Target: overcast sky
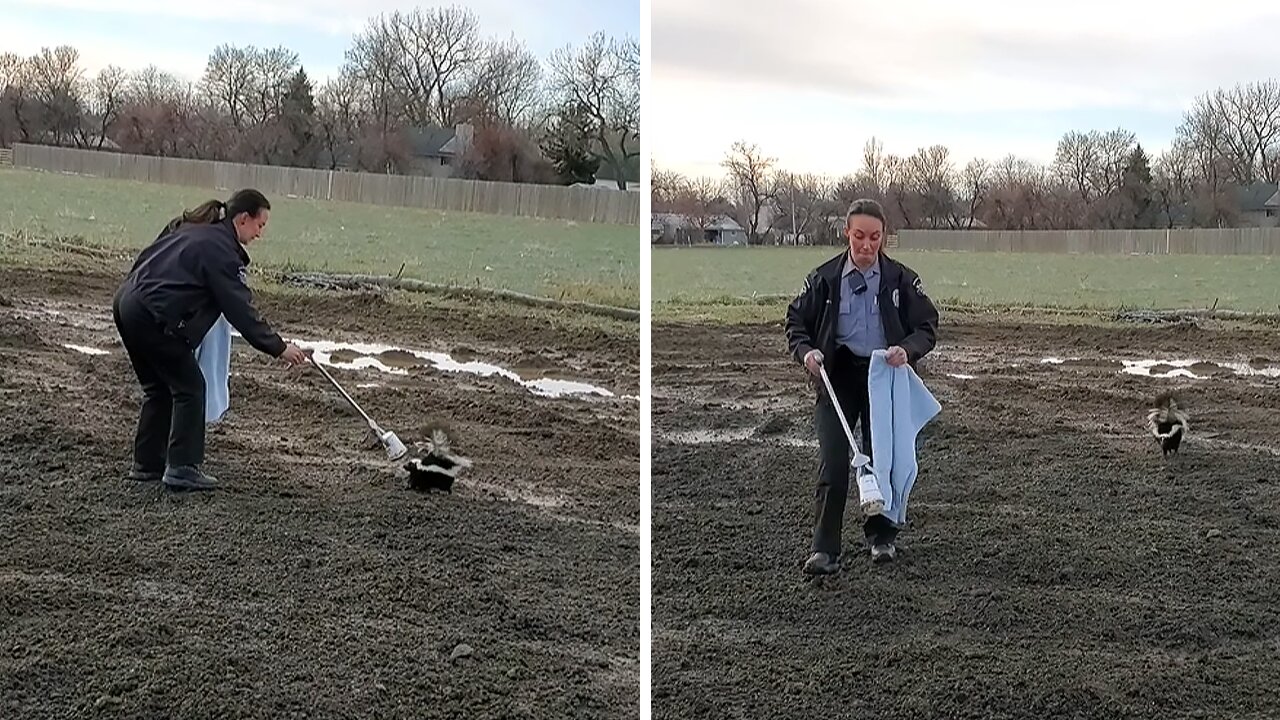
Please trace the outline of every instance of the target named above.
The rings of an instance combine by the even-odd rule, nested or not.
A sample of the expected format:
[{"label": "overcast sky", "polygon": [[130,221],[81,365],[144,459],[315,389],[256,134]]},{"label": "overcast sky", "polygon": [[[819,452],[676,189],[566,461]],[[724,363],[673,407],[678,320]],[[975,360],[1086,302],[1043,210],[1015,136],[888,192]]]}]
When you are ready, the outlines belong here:
[{"label": "overcast sky", "polygon": [[995,160],[1011,152],[1038,161],[1049,162],[1064,131],[1125,127],[1154,153],[1166,148],[1185,108],[1200,94],[1219,87],[1280,77],[1280,2],[1221,0],[1208,4],[1174,0],[1078,0],[1048,3],[1013,0],[916,0],[892,2],[798,0],[652,0],[651,90],[644,99],[648,150],[656,166],[692,174],[721,175],[720,161],[735,139],[752,141],[790,170],[838,175],[856,171],[865,141],[874,134],[892,153],[909,154],[922,145],[947,144],[960,165],[975,155]]},{"label": "overcast sky", "polygon": [[[297,53],[312,78],[331,77],[343,63],[353,35],[363,30],[369,18],[383,12],[451,4],[377,0],[225,0],[198,3],[179,0],[0,0],[0,50],[32,55],[43,46],[73,45],[81,51],[84,66],[94,71],[111,62],[131,70],[152,64],[193,80],[202,75],[210,50],[222,43],[268,47],[284,45]],[[454,3],[472,9],[478,18],[482,35],[505,39],[513,33],[543,60],[554,49],[569,44],[580,45],[598,30],[617,37],[639,36],[640,0],[459,0]]]}]

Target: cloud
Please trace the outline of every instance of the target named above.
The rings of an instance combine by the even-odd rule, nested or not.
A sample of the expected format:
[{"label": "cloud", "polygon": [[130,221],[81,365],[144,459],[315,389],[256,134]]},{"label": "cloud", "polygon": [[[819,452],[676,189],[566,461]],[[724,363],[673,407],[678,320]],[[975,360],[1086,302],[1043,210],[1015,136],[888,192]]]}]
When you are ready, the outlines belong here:
[{"label": "cloud", "polygon": [[890,13],[868,3],[836,5],[804,0],[795,3],[653,0],[652,61],[654,84],[699,82],[753,90],[777,101],[796,91],[816,92],[886,108],[932,109],[938,106],[1054,110],[1082,107],[1173,107],[1216,85],[1238,80],[1243,67],[1254,77],[1273,67],[1278,54],[1262,35],[1280,18],[1280,10],[1268,3],[1245,3],[1231,12],[1210,14],[1189,2],[1165,2],[1158,8],[1136,3],[1084,0],[1070,4],[922,1],[898,5]]},{"label": "cloud", "polygon": [[9,17],[0,27],[0,46],[4,51],[26,56],[38,54],[42,48],[66,44],[75,47],[80,55],[80,67],[91,77],[110,64],[129,70],[137,70],[153,65],[182,78],[194,81],[203,73],[207,60],[207,52],[197,48],[181,51],[163,50],[141,44],[134,38],[103,36],[73,32],[52,39],[48,27]]},{"label": "cloud", "polygon": [[652,0],[651,82],[645,99],[648,149],[657,165],[718,176],[720,159],[735,139],[754,141],[790,169],[838,174],[855,169],[866,138],[878,136],[890,152],[905,154],[932,143],[948,144],[957,159],[1000,157],[1010,152],[1041,161],[1050,160],[1063,131],[1129,126],[1150,151],[1158,152],[1195,96],[1222,87],[1269,78],[1280,57],[1280,47],[1269,38],[1280,17],[1280,5],[1250,0],[1211,10],[1189,0],[1172,0],[1158,5],[1107,0],[1076,0],[1072,3],[918,0],[893,6],[862,1],[840,3],[800,0],[785,4],[760,0]]},{"label": "cloud", "polygon": [[[216,3],[163,0],[0,0],[0,10],[6,5],[48,10],[68,10],[202,21],[240,21],[310,29],[344,39],[363,30],[371,17],[395,11],[410,12],[414,7],[429,8],[437,4],[396,0],[367,0],[358,3],[347,0],[220,0]],[[534,51],[541,54],[565,44],[580,44],[590,33],[601,30],[617,36],[627,32],[638,36],[640,13],[638,0],[628,3],[621,10],[617,4],[595,3],[584,0],[544,0],[535,6],[525,0],[468,0],[465,4],[478,18],[482,35],[505,37],[512,35],[527,42]]]}]

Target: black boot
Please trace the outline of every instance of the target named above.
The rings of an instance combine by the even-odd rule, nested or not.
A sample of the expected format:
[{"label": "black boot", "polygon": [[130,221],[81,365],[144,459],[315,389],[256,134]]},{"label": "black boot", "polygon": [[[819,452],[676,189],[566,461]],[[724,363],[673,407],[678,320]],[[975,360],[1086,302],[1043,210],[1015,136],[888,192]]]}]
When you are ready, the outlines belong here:
[{"label": "black boot", "polygon": [[164,474],[164,470],[148,470],[134,463],[129,473],[129,479],[142,482],[161,480]]},{"label": "black boot", "polygon": [[166,486],[175,490],[212,490],[218,487],[216,478],[205,474],[196,467],[188,465],[184,466],[171,467],[165,470],[163,481]]}]

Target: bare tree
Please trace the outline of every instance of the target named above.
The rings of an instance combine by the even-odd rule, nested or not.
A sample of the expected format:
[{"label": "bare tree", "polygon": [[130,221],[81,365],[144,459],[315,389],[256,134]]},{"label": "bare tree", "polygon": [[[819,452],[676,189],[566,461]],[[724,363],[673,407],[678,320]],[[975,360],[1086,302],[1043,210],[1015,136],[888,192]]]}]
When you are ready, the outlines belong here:
[{"label": "bare tree", "polygon": [[611,168],[619,189],[626,189],[627,163],[632,158],[639,156],[640,87],[639,42],[632,38],[619,42],[597,33],[577,52],[568,47],[557,50],[551,56],[552,85],[565,107],[571,104],[583,110],[580,114],[587,126],[580,129],[593,140],[601,160]]},{"label": "bare tree", "polygon": [[[106,141],[109,129],[115,124],[126,101],[126,92],[127,74],[122,68],[112,65],[101,70],[92,82],[89,97],[89,109],[96,121],[92,136],[86,136],[83,140],[85,145],[91,144],[97,149],[101,149]],[[81,131],[87,133],[87,127]]]},{"label": "bare tree", "polygon": [[675,212],[675,205],[678,198],[689,190],[690,181],[677,172],[663,169],[651,165],[650,184],[651,207],[653,212]]},{"label": "bare tree", "polygon": [[378,16],[369,20],[365,30],[354,37],[352,45],[346,52],[347,65],[345,69],[359,89],[361,102],[372,122],[377,124],[384,136],[400,124],[406,104],[402,89],[403,79],[400,52],[396,45],[394,26],[385,16]]},{"label": "bare tree", "polygon": [[863,159],[863,164],[857,176],[857,181],[866,191],[861,197],[870,197],[879,201],[883,200],[889,184],[889,160],[884,151],[882,142],[873,136],[864,144]]},{"label": "bare tree", "polygon": [[28,66],[34,98],[43,111],[43,124],[49,131],[55,144],[78,140],[82,119],[84,77],[83,71],[79,66],[79,51],[69,46],[60,46],[53,49],[43,48],[40,53],[30,58]]},{"label": "bare tree", "polygon": [[345,161],[352,160],[350,156],[361,126],[358,83],[345,69],[337,77],[330,80],[322,88],[317,97],[317,119],[323,158],[329,169],[336,169]]},{"label": "bare tree", "polygon": [[0,144],[7,146],[14,139],[29,143],[36,131],[33,127],[30,68],[29,62],[24,58],[14,53],[2,53],[0,57]]},{"label": "bare tree", "polygon": [[812,244],[814,234],[826,237],[823,228],[825,215],[830,207],[835,185],[830,179],[814,174],[798,174],[783,172],[778,174],[778,202],[782,220],[782,227],[790,237],[790,244]]},{"label": "bare tree", "polygon": [[720,183],[706,176],[698,177],[684,181],[683,186],[676,198],[676,212],[682,216],[696,232],[696,237],[690,236],[689,243],[702,242],[706,236],[706,232],[720,214],[717,205],[720,198]]},{"label": "bare tree", "polygon": [[1046,228],[1045,209],[1049,187],[1046,169],[1030,161],[1008,154],[993,166],[986,214],[984,220],[988,226],[997,229],[1029,230]]},{"label": "bare tree", "polygon": [[992,167],[986,160],[976,158],[968,162],[959,177],[959,185],[956,192],[958,201],[952,227],[960,229],[972,229],[979,214],[979,210],[986,201],[992,185]]},{"label": "bare tree", "polygon": [[[940,145],[935,145],[919,150],[906,160],[904,183],[918,204],[920,215],[928,227],[954,226],[954,212],[956,205],[955,188],[957,184],[956,172],[947,147]],[[901,201],[904,205],[911,199],[903,197]]]},{"label": "bare tree", "polygon": [[128,75],[126,91],[126,102],[130,104],[152,106],[175,101],[182,92],[181,83],[171,74],[152,65]]},{"label": "bare tree", "polygon": [[1096,135],[1075,131],[1068,131],[1059,141],[1053,165],[1053,169],[1059,180],[1072,188],[1081,202],[1087,205],[1096,195],[1094,181],[1098,176],[1101,162],[1100,151],[1096,143]]},{"label": "bare tree", "polygon": [[250,116],[253,123],[260,126],[267,124],[277,119],[282,115],[285,101],[292,80],[299,70],[299,58],[296,53],[284,47],[276,47],[267,49],[250,48],[250,55],[254,60],[252,85],[253,101],[251,105]]},{"label": "bare tree", "polygon": [[453,124],[452,103],[460,91],[462,79],[466,72],[479,62],[482,47],[478,36],[478,20],[472,11],[463,7],[452,5],[447,7],[433,7],[423,16],[416,9],[414,15],[422,19],[414,25],[414,32],[425,48],[435,81],[436,107],[436,121],[445,126]]},{"label": "bare tree", "polygon": [[255,77],[255,58],[251,48],[238,48],[225,43],[215,48],[209,56],[201,83],[201,87],[211,100],[227,114],[233,128],[240,130],[245,128],[250,111]]},{"label": "bare tree", "polygon": [[472,107],[472,114],[491,117],[513,126],[531,128],[535,123],[535,111],[542,100],[543,73],[541,63],[514,36],[505,42],[490,41],[485,45],[479,62],[475,64],[467,80],[466,96]]},{"label": "bare tree", "polygon": [[1184,114],[1182,123],[1175,134],[1191,154],[1197,174],[1206,185],[1209,193],[1218,194],[1228,179],[1241,176],[1240,168],[1235,167],[1239,149],[1234,149],[1227,120],[1217,106],[1217,100],[1211,94],[1198,97],[1191,108]]},{"label": "bare tree", "polygon": [[[743,217],[739,220],[748,230],[749,242],[758,242],[761,235],[761,222],[764,210],[772,205],[778,195],[777,178],[773,169],[776,162],[775,158],[763,155],[757,146],[747,144],[743,141],[736,141],[722,163],[728,173],[726,183],[739,205],[739,211]],[[771,224],[763,231],[768,232],[771,228]]]}]

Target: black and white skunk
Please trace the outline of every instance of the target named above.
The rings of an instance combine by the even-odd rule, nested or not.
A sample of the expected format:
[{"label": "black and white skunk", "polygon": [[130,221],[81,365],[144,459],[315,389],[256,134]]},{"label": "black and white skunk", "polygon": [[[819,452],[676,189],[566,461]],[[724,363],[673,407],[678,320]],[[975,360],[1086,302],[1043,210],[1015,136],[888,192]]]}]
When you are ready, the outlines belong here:
[{"label": "black and white skunk", "polygon": [[432,431],[430,439],[424,442],[415,443],[415,447],[422,455],[411,459],[402,467],[409,473],[408,484],[410,489],[419,491],[440,490],[451,493],[454,481],[461,470],[472,466],[472,462],[467,458],[451,452],[448,436],[444,430],[438,429]]},{"label": "black and white skunk", "polygon": [[1162,454],[1167,456],[1171,452],[1176,454],[1189,429],[1189,419],[1187,414],[1178,404],[1176,397],[1170,392],[1165,392],[1156,397],[1154,404],[1147,416],[1147,428],[1162,449]]}]

